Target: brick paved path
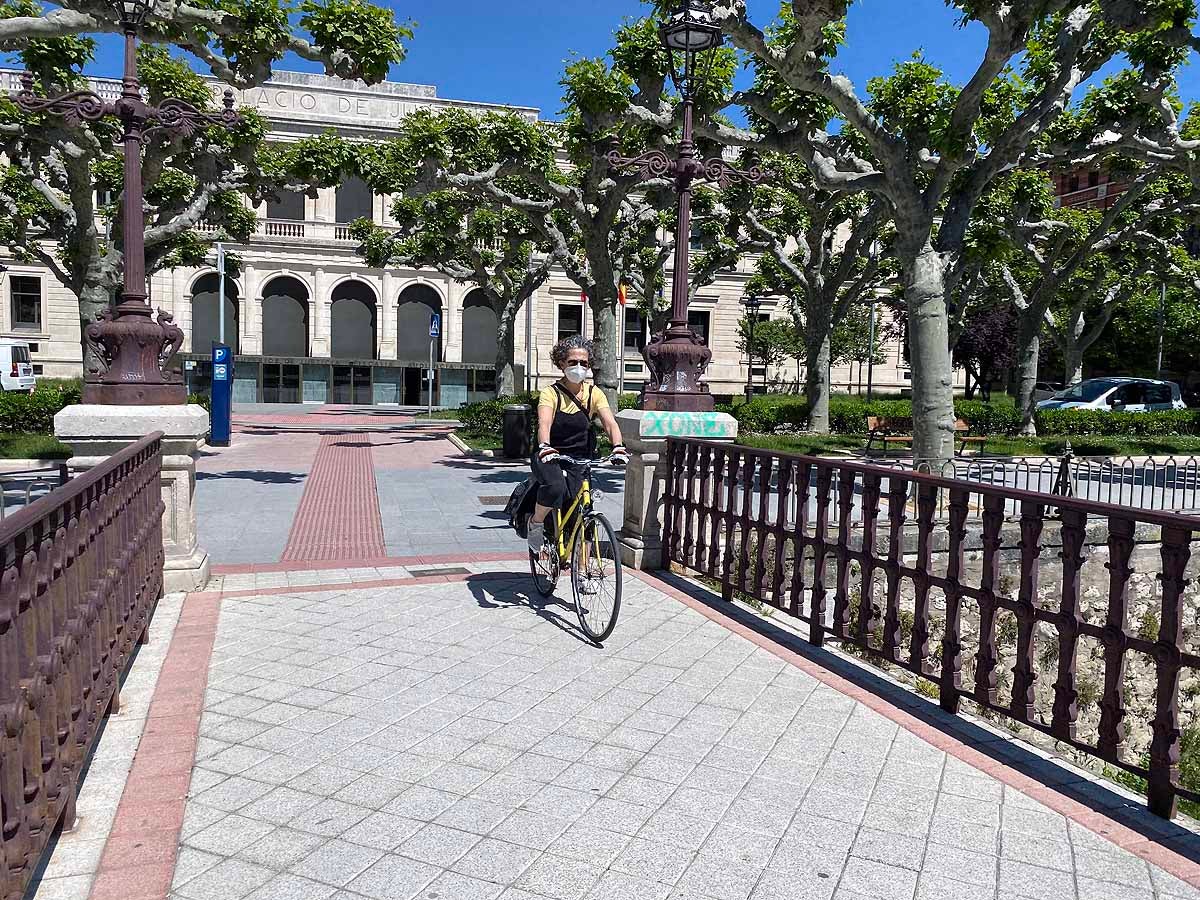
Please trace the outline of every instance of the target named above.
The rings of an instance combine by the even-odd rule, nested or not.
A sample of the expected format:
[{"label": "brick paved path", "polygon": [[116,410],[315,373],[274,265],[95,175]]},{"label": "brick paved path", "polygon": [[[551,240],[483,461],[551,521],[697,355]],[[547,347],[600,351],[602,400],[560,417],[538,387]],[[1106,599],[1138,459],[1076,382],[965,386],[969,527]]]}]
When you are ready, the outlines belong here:
[{"label": "brick paved path", "polygon": [[[602,650],[582,641],[569,605],[536,602],[521,567],[494,563],[454,580],[335,590],[295,587],[221,600],[204,711],[169,896],[183,900],[410,900],[543,900],[667,900],[964,900],[1014,898],[1105,900],[1200,898],[1188,884],[1061,814],[1063,808],[1182,875],[1196,878],[1200,868],[1100,816],[1087,817],[1045,788],[1036,798],[1013,787],[1030,781],[999,765],[985,772],[966,762],[975,751],[943,739],[938,747],[910,731],[907,714],[883,715],[862,701],[869,699],[811,663],[763,648],[718,614],[682,600],[659,583],[629,579],[622,619],[612,640]],[[159,898],[163,893],[92,894],[96,900]],[[217,618],[217,604],[189,598]]]},{"label": "brick paved path", "polygon": [[372,442],[366,433],[337,433],[323,435],[282,557],[283,561],[338,560],[377,560],[386,556],[372,457]]}]

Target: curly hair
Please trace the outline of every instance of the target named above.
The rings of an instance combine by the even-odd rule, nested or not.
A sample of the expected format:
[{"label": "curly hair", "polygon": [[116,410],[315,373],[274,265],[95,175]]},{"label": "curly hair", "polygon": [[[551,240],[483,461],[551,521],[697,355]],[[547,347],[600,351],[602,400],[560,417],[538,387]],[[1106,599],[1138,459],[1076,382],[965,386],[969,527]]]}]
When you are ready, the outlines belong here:
[{"label": "curly hair", "polygon": [[590,364],[594,351],[594,343],[579,335],[573,335],[558,341],[551,350],[551,361],[556,367],[564,368],[568,354],[571,350],[585,350],[588,354]]}]

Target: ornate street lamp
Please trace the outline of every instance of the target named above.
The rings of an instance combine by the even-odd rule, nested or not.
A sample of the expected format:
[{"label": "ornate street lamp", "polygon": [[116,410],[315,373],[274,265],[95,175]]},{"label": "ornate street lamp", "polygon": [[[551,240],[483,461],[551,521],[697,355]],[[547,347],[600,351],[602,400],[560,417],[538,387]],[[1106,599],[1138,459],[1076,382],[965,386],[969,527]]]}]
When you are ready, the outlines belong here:
[{"label": "ornate street lamp", "polygon": [[742,303],[746,311],[747,329],[747,350],[748,364],[747,368],[746,401],[750,402],[753,398],[754,393],[753,374],[754,333],[761,307],[761,299],[754,295],[748,295]]},{"label": "ornate street lamp", "polygon": [[123,232],[124,278],[120,301],[113,310],[105,310],[85,331],[100,364],[100,371],[85,371],[84,403],[124,405],[169,405],[186,403],[187,395],[180,371],[167,371],[168,364],[183,344],[183,331],[161,309],[155,318],[147,301],[144,235],[145,226],[141,152],[144,136],[160,129],[188,137],[205,125],[234,126],[239,122],[231,90],[224,92],[224,108],[218,113],[203,112],[183,100],[169,99],[156,107],[143,101],[137,70],[137,40],[139,28],[153,9],[154,0],[108,0],[111,7],[118,13],[125,37],[123,86],[120,98],[110,103],[91,91],[77,91],[49,99],[36,96],[31,72],[22,75],[22,90],[12,98],[25,113],[58,115],[72,125],[112,116],[122,120],[124,153]]},{"label": "ornate street lamp", "polygon": [[678,194],[678,218],[673,276],[671,317],[668,329],[652,338],[643,352],[651,375],[641,398],[644,410],[711,411],[715,404],[707,386],[700,380],[713,356],[704,339],[688,325],[689,278],[691,218],[690,209],[692,184],[699,179],[724,185],[738,178],[752,184],[761,182],[766,174],[757,167],[745,172],[732,167],[719,158],[703,161],[696,158],[693,124],[695,100],[705,81],[713,60],[711,52],[723,44],[723,36],[711,12],[711,4],[697,0],[683,0],[675,5],[660,29],[660,39],[668,55],[670,75],[681,97],[682,135],[675,160],[659,149],[631,158],[623,157],[616,148],[607,153],[610,166],[635,170],[644,178],[673,177]]}]

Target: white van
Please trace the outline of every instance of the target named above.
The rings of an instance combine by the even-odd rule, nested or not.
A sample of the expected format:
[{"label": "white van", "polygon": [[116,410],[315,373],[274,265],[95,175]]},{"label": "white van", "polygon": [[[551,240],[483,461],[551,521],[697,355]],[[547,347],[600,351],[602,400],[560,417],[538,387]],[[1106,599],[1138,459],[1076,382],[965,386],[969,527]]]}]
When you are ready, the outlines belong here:
[{"label": "white van", "polygon": [[0,338],[0,386],[5,391],[32,392],[36,383],[28,343],[20,340]]}]

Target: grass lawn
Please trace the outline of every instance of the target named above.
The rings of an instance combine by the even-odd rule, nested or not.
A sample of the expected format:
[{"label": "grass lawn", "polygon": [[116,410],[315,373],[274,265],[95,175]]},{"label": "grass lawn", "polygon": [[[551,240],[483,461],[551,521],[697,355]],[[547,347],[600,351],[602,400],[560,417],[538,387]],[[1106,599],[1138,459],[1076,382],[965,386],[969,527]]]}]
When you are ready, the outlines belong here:
[{"label": "grass lawn", "polygon": [[0,434],[0,458],[9,459],[68,459],[72,454],[70,449],[56,439],[53,435],[33,433],[18,433]]},{"label": "grass lawn", "polygon": [[[1200,437],[1182,436],[1148,437],[1144,438],[1092,436],[1067,438],[1050,436],[1035,438],[1000,437],[989,440],[982,450],[983,455],[1000,456],[1059,456],[1069,442],[1076,456],[1135,456],[1200,455]],[[866,436],[842,435],[765,435],[749,433],[739,436],[738,443],[749,447],[810,455],[828,454],[840,450],[862,450],[866,444]]]},{"label": "grass lawn", "polygon": [[455,435],[473,450],[498,450],[502,448],[502,440],[500,436],[492,433],[471,431],[466,429],[459,429],[455,431]]}]

